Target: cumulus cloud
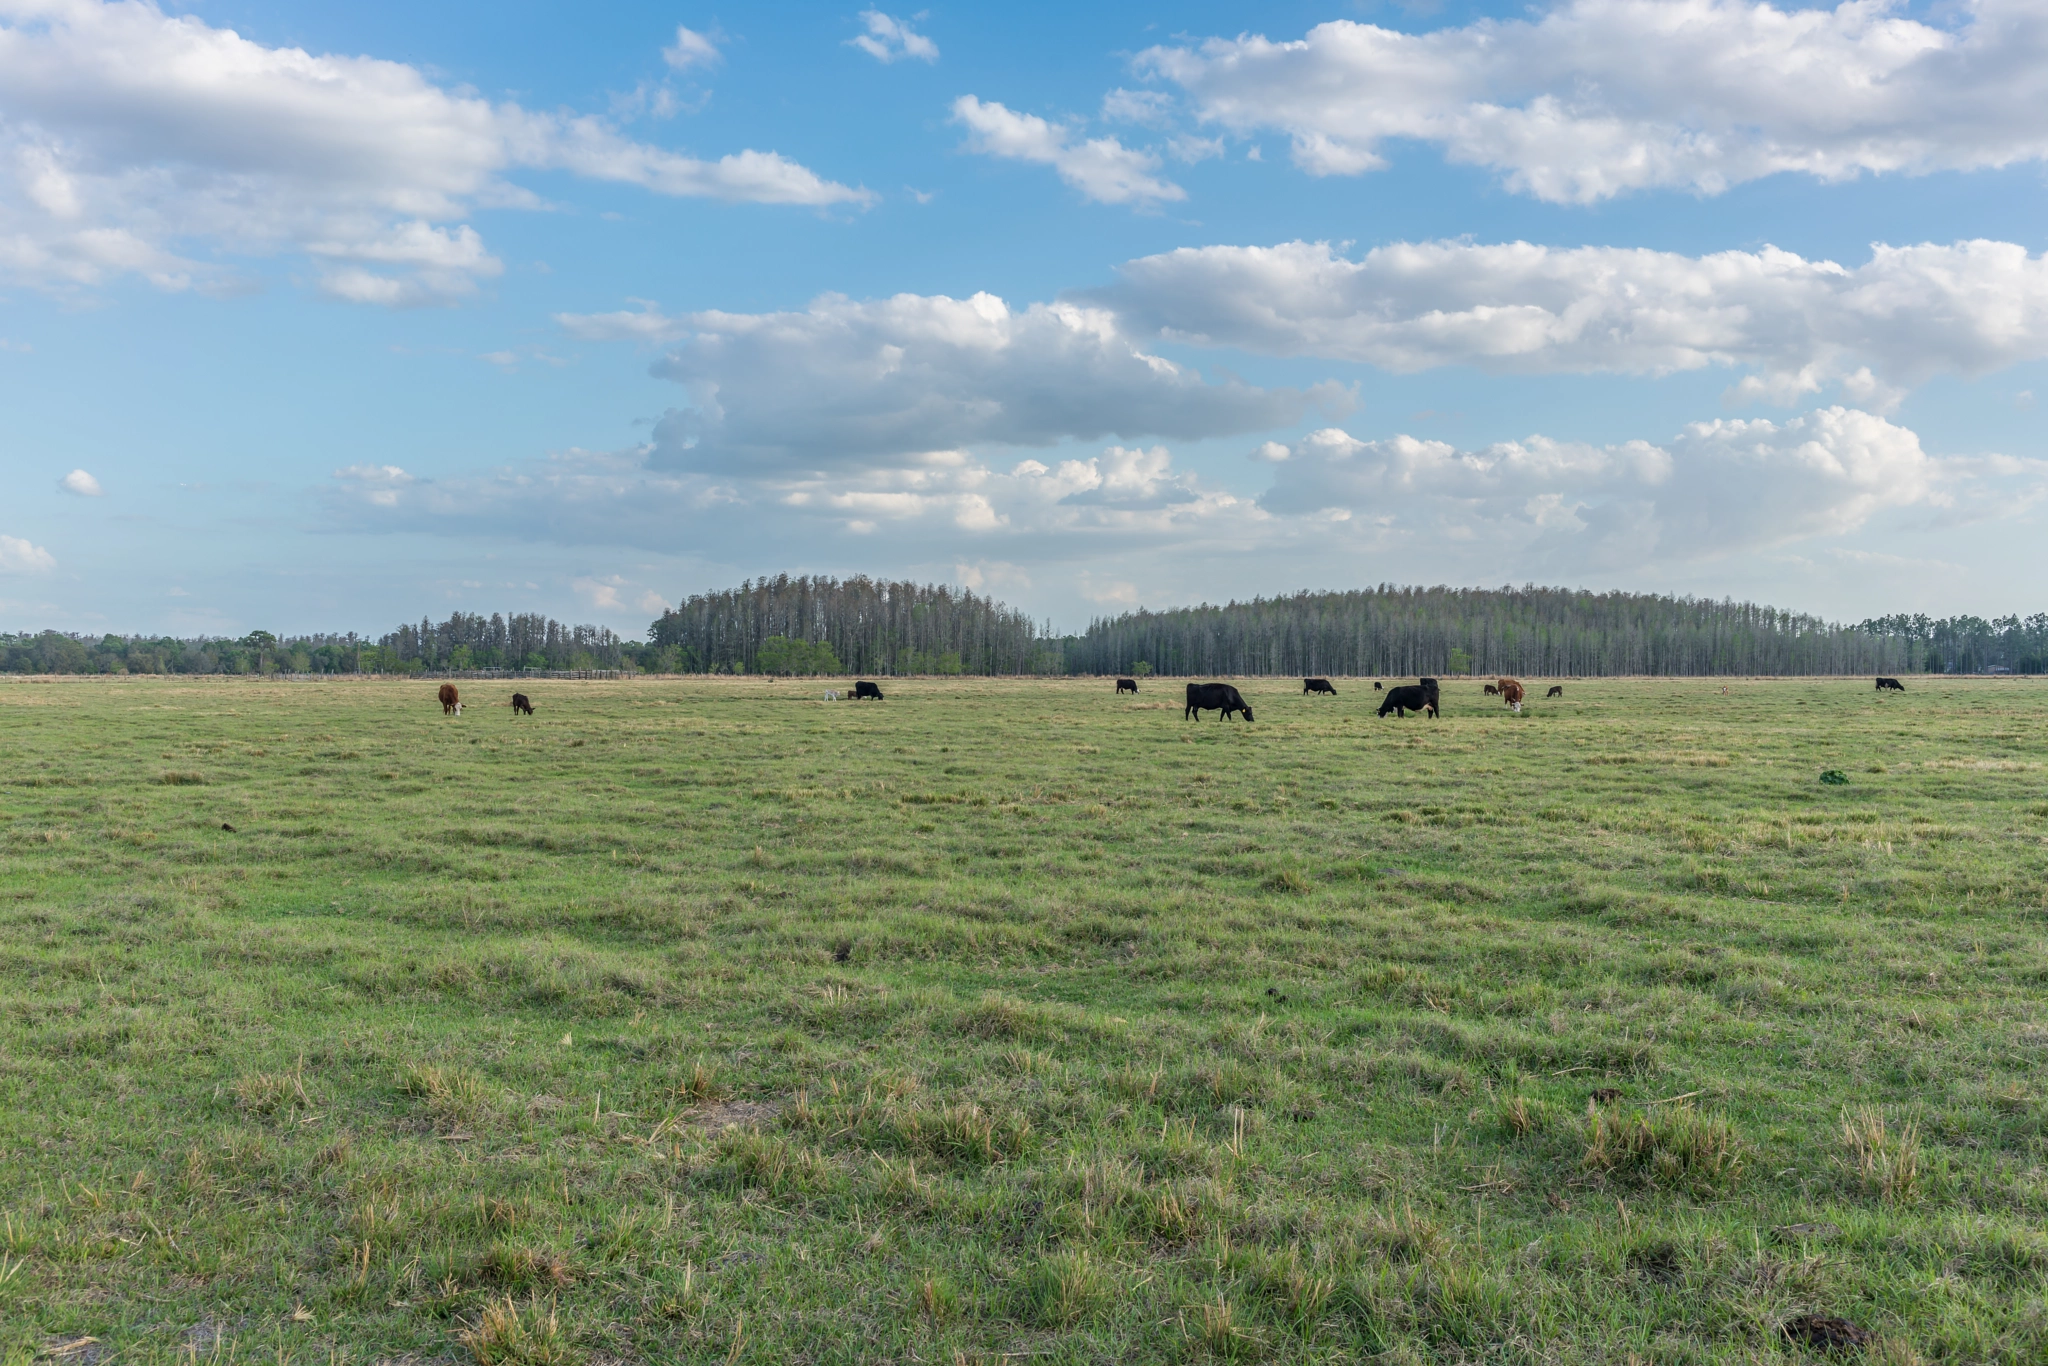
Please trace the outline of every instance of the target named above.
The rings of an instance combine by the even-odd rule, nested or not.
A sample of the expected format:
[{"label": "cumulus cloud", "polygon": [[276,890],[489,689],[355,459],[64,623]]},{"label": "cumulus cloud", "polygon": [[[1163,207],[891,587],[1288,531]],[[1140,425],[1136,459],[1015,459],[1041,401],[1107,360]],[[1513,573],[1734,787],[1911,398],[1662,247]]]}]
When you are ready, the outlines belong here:
[{"label": "cumulus cloud", "polygon": [[[666,414],[654,431],[657,463],[701,471],[832,469],[888,463],[899,456],[993,445],[1035,447],[1106,437],[1198,438],[1290,425],[1314,408],[1336,413],[1348,407],[1348,392],[1330,384],[1303,390],[1255,387],[1233,378],[1212,379],[1145,350],[1104,310],[1069,303],[1033,304],[1017,310],[989,293],[964,299],[906,294],[869,302],[825,294],[803,311],[756,314],[698,312],[671,321],[687,333],[652,369],[688,390],[692,406]],[[612,321],[566,323],[591,335],[626,335],[628,324]],[[647,321],[649,336],[664,327]]]},{"label": "cumulus cloud", "polygon": [[59,485],[63,490],[82,497],[99,497],[103,495],[103,490],[99,482],[93,475],[82,469],[74,469],[62,478]]},{"label": "cumulus cloud", "polygon": [[886,65],[907,57],[933,64],[939,57],[939,49],[931,39],[914,31],[908,22],[871,8],[860,15],[867,32],[847,41]]},{"label": "cumulus cloud", "polygon": [[1135,60],[1138,71],[1179,85],[1199,118],[1243,135],[1274,130],[1291,137],[1295,163],[1315,175],[1349,175],[1383,167],[1388,140],[1432,142],[1454,161],[1494,169],[1515,190],[1553,201],[1586,203],[1647,187],[1679,187],[1710,194],[1758,177],[1789,171],[1835,182],[1862,174],[1998,167],[2041,159],[2048,151],[2048,127],[2038,115],[2048,97],[2048,10],[2037,0],[1973,0],[1952,30],[1905,17],[1884,0],[1846,0],[1833,9],[1782,9],[1748,0],[1568,0],[1536,19],[1492,20],[1414,35],[1347,20],[1324,23],[1294,42],[1250,35],[1148,49]]},{"label": "cumulus cloud", "polygon": [[1874,246],[1869,261],[1852,268],[1771,248],[1694,257],[1653,250],[1456,242],[1396,243],[1349,260],[1324,243],[1187,248],[1126,263],[1117,286],[1090,296],[1133,331],[1272,354],[1353,360],[1405,373],[1450,364],[1521,373],[1667,373],[1718,365],[1751,369],[1732,396],[1791,403],[1837,381],[1848,400],[1884,406],[1897,390],[1942,372],[1978,375],[2048,354],[2048,259],[2011,242],[1969,241],[1946,245]]},{"label": "cumulus cloud", "polygon": [[1160,158],[1151,152],[1125,147],[1116,137],[1084,138],[1074,125],[1054,124],[1038,116],[1013,112],[1002,104],[966,95],[953,102],[952,120],[968,129],[967,149],[986,155],[1052,166],[1063,181],[1089,199],[1100,203],[1148,205],[1186,199],[1183,188],[1154,174],[1161,166]]},{"label": "cumulus cloud", "polygon": [[1313,433],[1289,449],[1261,506],[1281,514],[1337,513],[1463,540],[1492,538],[1556,560],[1623,567],[1657,561],[1691,561],[1856,531],[1885,509],[1949,506],[1952,486],[1970,475],[1927,454],[1915,433],[1868,412],[1831,406],[1784,422],[1721,420],[1691,424],[1669,442],[1597,446],[1536,437],[1469,450],[1407,436],[1362,441],[1334,428]]},{"label": "cumulus cloud", "polygon": [[508,177],[519,170],[558,170],[671,195],[810,206],[869,202],[868,192],[832,182],[775,153],[749,150],[708,161],[631,140],[597,116],[537,112],[440,86],[406,63],[267,47],[189,16],[168,15],[148,0],[0,0],[0,275],[39,284],[92,285],[115,275],[136,274],[168,289],[223,282],[219,253],[302,253],[315,263],[323,290],[349,301],[402,305],[456,299],[502,269],[472,228],[457,221],[479,207],[537,207],[538,198]]},{"label": "cumulus cloud", "polygon": [[47,549],[36,545],[26,539],[0,533],[0,573],[43,573],[56,569],[56,559]]}]

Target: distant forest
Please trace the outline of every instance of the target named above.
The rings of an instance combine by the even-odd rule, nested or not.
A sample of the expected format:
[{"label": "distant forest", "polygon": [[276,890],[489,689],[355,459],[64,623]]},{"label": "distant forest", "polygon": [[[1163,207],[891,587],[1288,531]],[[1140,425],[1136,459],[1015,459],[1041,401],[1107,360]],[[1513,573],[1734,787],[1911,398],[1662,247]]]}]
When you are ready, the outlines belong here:
[{"label": "distant forest", "polygon": [[0,672],[19,674],[321,674],[610,669],[632,672],[800,675],[1014,674],[1317,675],[1525,674],[1530,676],[1983,673],[2048,674],[2048,614],[1995,618],[1892,615],[1849,625],[1748,603],[1542,588],[1458,589],[1391,586],[1124,614],[1096,620],[1080,635],[1060,636],[1005,604],[964,589],[918,583],[782,575],[692,597],[651,623],[646,642],[624,640],[607,627],[566,624],[540,614],[453,614],[440,624],[423,619],[372,639],[352,633],[280,637],[260,630],[239,639],[33,633],[0,636]]},{"label": "distant forest", "polygon": [[674,672],[760,672],[763,649],[780,655],[791,641],[825,645],[840,667],[791,670],[816,673],[1008,675],[1061,672],[1061,642],[1023,613],[965,589],[855,577],[844,579],[778,576],[744,583],[738,588],[692,596],[650,626],[651,663]]},{"label": "distant forest", "polygon": [[1217,606],[1133,612],[1097,621],[1062,650],[1068,673],[1128,673],[1143,666],[1164,674],[1316,675],[1525,674],[1533,676],[1831,674],[2048,670],[2048,614],[1996,619],[1892,616],[1849,625],[1750,603],[1543,588],[1460,589],[1383,586],[1373,590],[1315,593]]}]

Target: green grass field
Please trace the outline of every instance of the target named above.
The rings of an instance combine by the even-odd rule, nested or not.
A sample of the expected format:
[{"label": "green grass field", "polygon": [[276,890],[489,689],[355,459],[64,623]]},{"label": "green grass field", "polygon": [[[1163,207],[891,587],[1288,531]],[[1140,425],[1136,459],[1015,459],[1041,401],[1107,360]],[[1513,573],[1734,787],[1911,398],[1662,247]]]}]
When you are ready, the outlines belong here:
[{"label": "green grass field", "polygon": [[1442,721],[1375,719],[1369,683],[1308,700],[1285,680],[1245,682],[1256,724],[1184,723],[1172,681],[1119,700],[1106,681],[891,680],[885,704],[820,701],[822,682],[530,683],[540,715],[514,719],[507,685],[465,684],[466,714],[443,719],[431,683],[135,680],[0,683],[0,1361],[255,1362],[1460,1361],[1664,1363],[1814,1360],[1817,1313],[1870,1333],[1864,1360],[2037,1363],[2048,1357],[2047,690],[2028,682],[1909,680],[1904,698],[1846,681],[1574,681],[1518,719],[1454,681]]}]

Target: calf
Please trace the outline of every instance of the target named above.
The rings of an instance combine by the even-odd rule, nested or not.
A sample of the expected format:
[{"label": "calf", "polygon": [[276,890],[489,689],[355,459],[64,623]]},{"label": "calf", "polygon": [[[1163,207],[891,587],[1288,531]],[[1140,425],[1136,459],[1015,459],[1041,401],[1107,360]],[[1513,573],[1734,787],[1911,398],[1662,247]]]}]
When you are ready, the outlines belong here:
[{"label": "calf", "polygon": [[458,689],[451,683],[443,683],[438,690],[438,698],[443,708],[444,715],[460,716],[461,706]]},{"label": "calf", "polygon": [[1206,709],[1219,709],[1219,719],[1230,719],[1233,713],[1240,712],[1248,723],[1253,720],[1252,710],[1245,702],[1238,690],[1232,685],[1220,683],[1188,683],[1186,687],[1186,704],[1184,710],[1184,719],[1200,719],[1200,711]]},{"label": "calf", "polygon": [[1327,678],[1305,678],[1303,682],[1303,695],[1314,694],[1320,694],[1336,696],[1336,691]]},{"label": "calf", "polygon": [[1439,688],[1437,679],[1423,677],[1417,685],[1405,685],[1386,690],[1386,696],[1377,713],[1382,717],[1393,711],[1403,718],[1411,710],[1428,714],[1435,718],[1439,713]]},{"label": "calf", "polygon": [[1903,686],[1897,678],[1879,677],[1875,683],[1875,690],[1880,691],[1893,690],[1904,692]]},{"label": "calf", "polygon": [[522,713],[530,716],[534,714],[534,709],[528,697],[522,693],[515,693],[512,698],[511,705],[516,715]]},{"label": "calf", "polygon": [[853,694],[853,700],[871,699],[876,700],[884,700],[883,694],[876,683],[864,680],[855,682]]},{"label": "calf", "polygon": [[1138,691],[1136,680],[1132,678],[1117,678],[1115,692],[1120,695],[1127,692],[1134,694]]},{"label": "calf", "polygon": [[1483,690],[1485,695],[1492,696],[1498,695],[1499,690],[1494,684],[1485,684]]},{"label": "calf", "polygon": [[1546,694],[1546,698],[1556,698],[1563,696],[1563,689],[1561,685],[1552,685]]},{"label": "calf", "polygon": [[1373,689],[1377,691],[1382,690],[1383,686],[1381,682],[1376,679],[1373,684]]}]

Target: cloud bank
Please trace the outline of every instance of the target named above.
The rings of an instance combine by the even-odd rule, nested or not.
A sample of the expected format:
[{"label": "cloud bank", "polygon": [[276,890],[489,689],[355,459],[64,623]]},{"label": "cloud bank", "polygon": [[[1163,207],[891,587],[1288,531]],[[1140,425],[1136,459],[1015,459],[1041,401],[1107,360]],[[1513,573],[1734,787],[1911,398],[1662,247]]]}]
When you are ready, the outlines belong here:
[{"label": "cloud bank", "polygon": [[[869,193],[833,182],[776,153],[746,150],[709,161],[630,140],[600,117],[540,112],[441,87],[406,63],[267,47],[192,17],[168,15],[146,0],[0,0],[0,276],[42,285],[88,286],[128,273],[172,289],[223,281],[213,253],[301,253],[315,265],[320,288],[340,299],[393,306],[457,299],[503,269],[473,229],[456,221],[479,207],[538,207],[536,196],[509,178],[516,170],[556,170],[673,196],[806,207],[865,203]],[[680,29],[670,64],[699,64],[717,55],[702,37]]]},{"label": "cloud bank", "polygon": [[1788,403],[1839,380],[1851,399],[1880,401],[1941,372],[1975,376],[2048,354],[2048,259],[2008,242],[1968,241],[1946,245],[1874,246],[1868,262],[1852,268],[1771,248],[1694,257],[1652,250],[1453,242],[1395,243],[1347,259],[1326,243],[1187,248],[1126,263],[1116,286],[1086,296],[1131,331],[1267,354],[1349,360],[1404,373],[1458,364],[1501,372],[1663,374],[1718,365],[1751,369],[1736,395]]},{"label": "cloud bank", "polygon": [[1155,47],[1135,59],[1137,72],[1178,86],[1198,119],[1242,135],[1285,134],[1297,165],[1314,175],[1352,175],[1386,166],[1386,144],[1407,139],[1437,145],[1451,161],[1492,169],[1513,190],[1556,202],[1589,203],[1634,190],[1669,186],[1711,195],[1735,184],[1782,172],[1839,182],[1862,174],[1988,168],[2041,160],[2048,151],[2048,9],[2035,0],[1978,0],[1957,8],[1961,22],[1949,29],[1906,17],[1882,0],[1848,0],[1832,9],[1787,9],[1739,0],[1571,0],[1532,20],[1491,20],[1414,35],[1342,19],[1319,25],[1295,42],[1250,35]]},{"label": "cloud bank", "polygon": [[652,371],[685,387],[692,406],[670,412],[655,429],[655,460],[666,467],[711,472],[821,470],[883,465],[898,457],[979,446],[1036,447],[1108,437],[1195,439],[1293,425],[1314,409],[1338,414],[1349,408],[1348,392],[1332,384],[1305,390],[1256,387],[1231,378],[1211,379],[1146,350],[1104,309],[1044,302],[1017,309],[984,292],[966,299],[906,294],[867,302],[826,294],[802,311],[755,314],[703,312],[671,318],[654,309],[561,318],[578,337],[677,341]]},{"label": "cloud bank", "polygon": [[1558,567],[1627,568],[1661,562],[1690,562],[1851,533],[1887,509],[1949,507],[1971,471],[1926,454],[1916,433],[1868,412],[1831,406],[1778,424],[1763,420],[1695,422],[1668,442],[1595,446],[1535,437],[1470,451],[1407,436],[1366,441],[1329,428],[1263,458],[1277,462],[1276,479],[1260,504],[1275,513],[1356,516],[1387,530],[1437,534],[1458,542],[1484,538]]}]

